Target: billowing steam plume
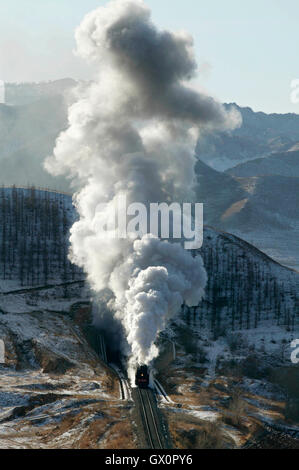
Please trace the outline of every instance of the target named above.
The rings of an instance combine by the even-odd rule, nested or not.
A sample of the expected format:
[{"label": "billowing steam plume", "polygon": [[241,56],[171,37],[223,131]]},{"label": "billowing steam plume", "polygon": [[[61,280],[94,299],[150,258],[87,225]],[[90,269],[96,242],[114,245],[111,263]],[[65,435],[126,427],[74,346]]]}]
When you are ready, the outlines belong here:
[{"label": "billowing steam plume", "polygon": [[[82,92],[80,98],[69,110],[69,128],[58,137],[54,155],[46,160],[46,168],[54,175],[67,174],[81,184],[81,189],[74,198],[80,218],[73,226],[71,232],[71,260],[85,269],[92,287],[98,295],[109,292],[109,308],[122,324],[125,332],[131,364],[148,363],[158,354],[154,343],[158,333],[164,329],[168,319],[177,313],[183,301],[197,306],[203,294],[206,281],[206,274],[200,257],[193,258],[179,243],[166,242],[154,237],[145,236],[136,240],[103,238],[98,232],[99,222],[108,221],[119,195],[125,195],[129,204],[133,202],[157,202],[190,201],[193,197],[192,191],[194,176],[194,150],[200,129],[229,128],[232,119],[216,101],[187,87],[185,82],[192,78],[196,70],[191,38],[188,34],[159,31],[151,22],[149,10],[141,0],[115,0],[87,15],[76,32],[77,50],[81,56],[98,64],[98,79]],[[104,210],[100,203],[109,203]]]}]

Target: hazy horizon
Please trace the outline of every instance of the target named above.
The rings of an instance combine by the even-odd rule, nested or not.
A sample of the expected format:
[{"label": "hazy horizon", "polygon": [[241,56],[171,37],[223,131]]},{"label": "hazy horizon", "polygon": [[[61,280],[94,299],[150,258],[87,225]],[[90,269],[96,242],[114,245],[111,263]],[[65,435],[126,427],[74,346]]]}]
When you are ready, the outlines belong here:
[{"label": "hazy horizon", "polygon": [[[70,76],[65,76],[65,77],[54,79],[49,80],[33,81],[9,82],[5,82],[5,84],[9,86],[32,85],[44,84],[57,82],[67,80],[81,81],[84,82],[84,81],[88,82],[88,80],[78,79],[75,78]],[[226,105],[231,105],[231,104],[239,106],[241,108],[250,108],[253,112],[258,113],[260,112],[266,114],[292,114],[299,115],[299,109],[296,111],[285,111],[280,112],[270,111],[266,111],[257,109],[253,106],[251,106],[248,104],[241,104],[235,101],[225,102],[221,102]],[[0,103],[1,105],[1,100]]]},{"label": "hazy horizon", "polygon": [[[156,0],[149,0],[145,2],[152,10],[152,18],[158,26],[173,30],[185,30],[194,36],[196,58],[199,63],[199,74],[196,83],[222,102],[235,102],[242,106],[248,106],[257,111],[283,113],[299,113],[299,103],[291,103],[291,81],[299,78],[299,69],[296,59],[296,46],[299,42],[299,30],[298,26],[299,4],[294,0],[288,0],[288,8],[283,0],[253,0],[250,5],[231,0],[224,3],[220,0],[211,0],[208,4],[202,1],[186,0],[182,2],[176,0],[160,2]],[[34,0],[13,0],[0,7],[0,80],[7,82],[37,82],[69,78],[91,80],[95,71],[73,53],[75,48],[74,31],[86,14],[98,6],[105,5],[108,1],[90,0],[45,0],[41,2]]]}]

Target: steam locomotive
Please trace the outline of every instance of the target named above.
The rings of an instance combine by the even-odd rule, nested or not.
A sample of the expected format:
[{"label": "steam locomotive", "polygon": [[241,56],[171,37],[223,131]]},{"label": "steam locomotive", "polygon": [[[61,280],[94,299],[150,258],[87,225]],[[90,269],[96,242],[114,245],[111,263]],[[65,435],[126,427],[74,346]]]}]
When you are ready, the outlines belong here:
[{"label": "steam locomotive", "polygon": [[148,366],[144,365],[140,366],[139,366],[136,373],[135,383],[137,387],[142,388],[148,388],[149,384],[149,373]]}]

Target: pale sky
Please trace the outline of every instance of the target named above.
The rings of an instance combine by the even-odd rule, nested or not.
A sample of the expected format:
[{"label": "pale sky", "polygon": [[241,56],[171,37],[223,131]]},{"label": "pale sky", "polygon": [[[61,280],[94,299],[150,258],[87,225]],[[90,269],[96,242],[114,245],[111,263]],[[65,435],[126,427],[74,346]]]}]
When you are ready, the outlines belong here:
[{"label": "pale sky", "polygon": [[[174,30],[184,29],[193,34],[197,59],[201,70],[198,80],[211,94],[223,102],[236,102],[240,105],[252,107],[255,111],[276,112],[299,112],[299,103],[295,104],[290,101],[290,82],[299,78],[299,0],[207,0],[146,0],[147,5],[151,8],[154,21],[162,28]],[[92,79],[92,70],[83,62],[73,55],[74,43],[74,30],[86,13],[100,5],[106,4],[107,0],[0,0],[0,80],[9,81],[38,81],[71,77],[79,79]]]}]

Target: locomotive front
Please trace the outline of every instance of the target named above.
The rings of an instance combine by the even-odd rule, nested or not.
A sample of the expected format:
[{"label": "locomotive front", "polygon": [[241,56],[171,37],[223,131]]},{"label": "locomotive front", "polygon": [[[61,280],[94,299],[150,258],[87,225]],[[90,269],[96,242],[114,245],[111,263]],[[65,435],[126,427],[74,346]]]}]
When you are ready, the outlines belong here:
[{"label": "locomotive front", "polygon": [[148,366],[144,365],[140,366],[139,366],[137,370],[136,375],[135,383],[137,387],[142,388],[148,388],[149,384],[149,373]]}]

